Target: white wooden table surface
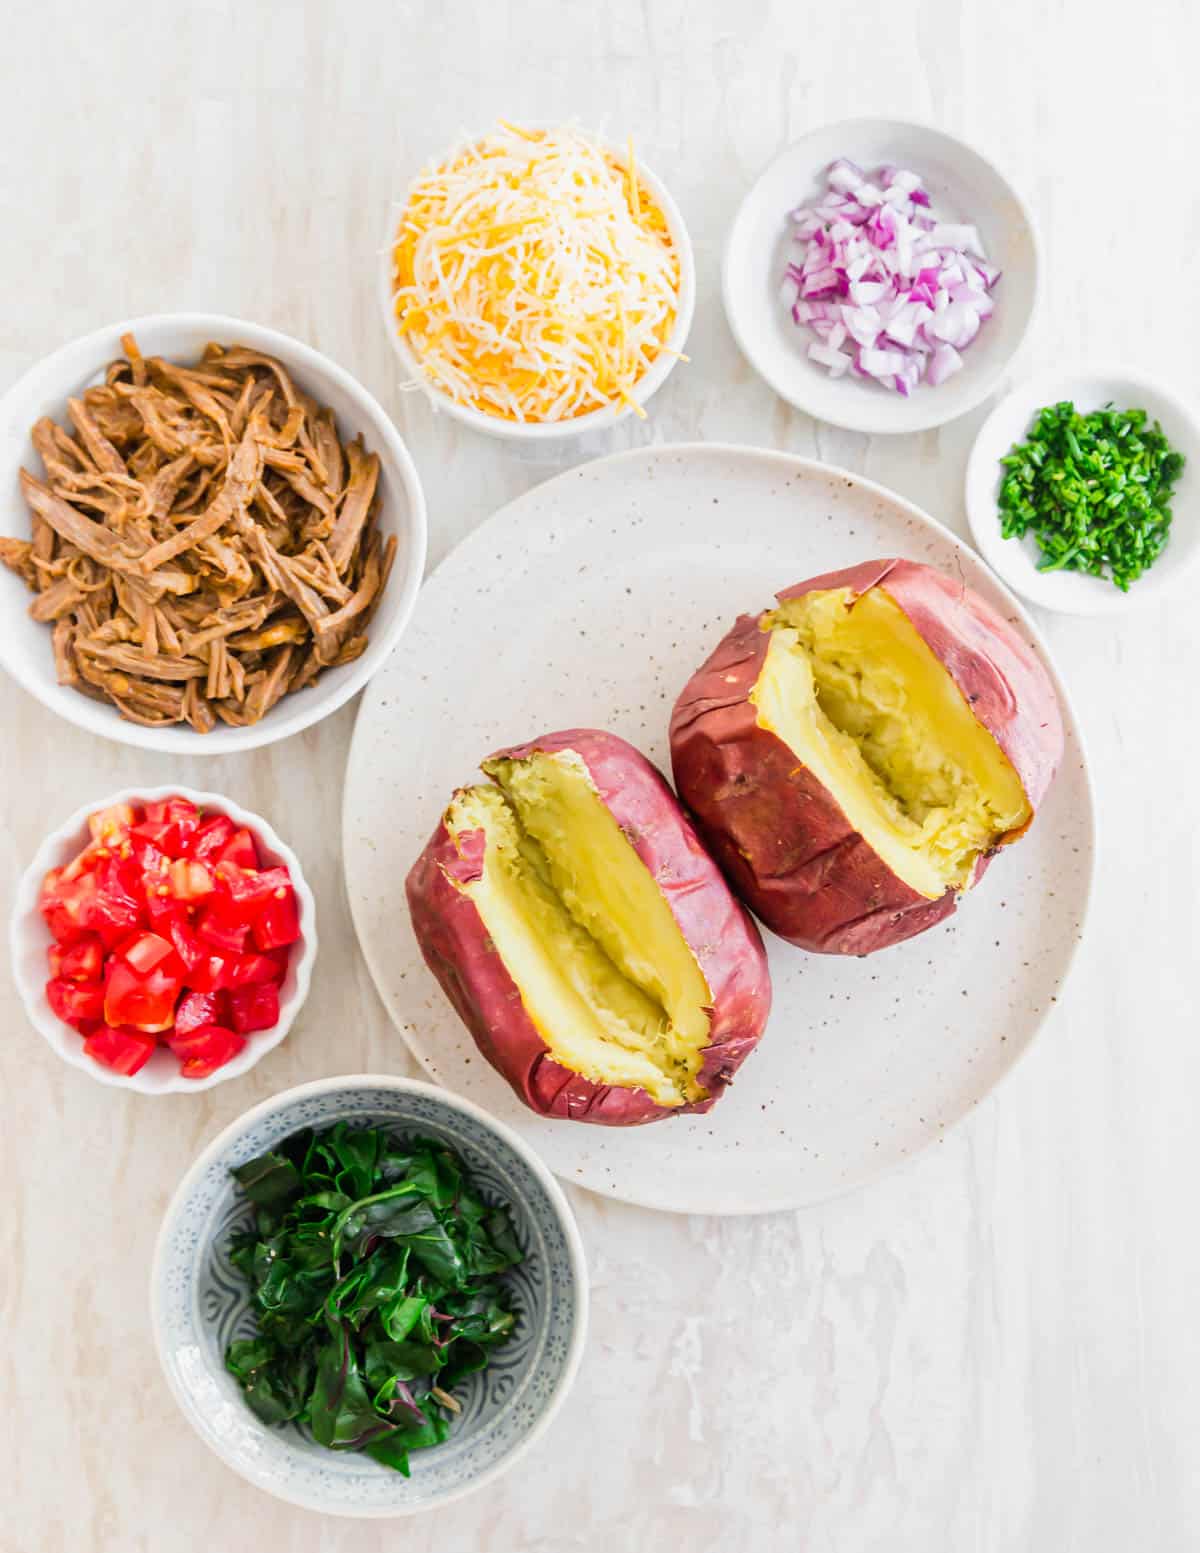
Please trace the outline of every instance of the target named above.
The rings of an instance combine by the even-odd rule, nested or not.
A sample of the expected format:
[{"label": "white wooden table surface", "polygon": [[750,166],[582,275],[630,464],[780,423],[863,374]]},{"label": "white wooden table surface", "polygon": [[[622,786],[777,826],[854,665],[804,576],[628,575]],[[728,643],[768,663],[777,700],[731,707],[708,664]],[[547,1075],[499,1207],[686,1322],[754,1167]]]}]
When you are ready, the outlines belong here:
[{"label": "white wooden table surface", "polygon": [[[347,1070],[414,1071],[358,956],[340,875],[338,797],[355,708],[274,749],[222,761],[145,756],[66,728],[8,682],[0,684],[3,880],[7,891],[42,833],[76,805],[130,781],[211,785],[266,813],[300,850],[319,898],[322,965],[300,1026],[248,1079],[191,1098],[128,1099],[64,1067],[27,1028],[5,973],[0,1271],[1,1547],[14,1553],[458,1551],[884,1550],[888,1553],[1179,1550],[1200,1546],[1200,1304],[1197,836],[1199,610],[1189,594],[1122,624],[1043,620],[1089,736],[1101,811],[1102,867],[1089,941],[1058,1019],[1002,1091],[932,1153],[871,1189],[808,1213],[724,1222],[661,1216],[573,1192],[595,1280],[592,1335],[578,1384],[547,1441],[504,1483],[439,1515],[395,1526],[321,1520],[255,1492],[204,1451],[167,1395],[148,1336],[146,1268],[168,1194],[201,1144],[249,1104],[295,1082]],[[420,399],[399,393],[371,287],[384,208],[407,167],[493,115],[579,118],[635,139],[681,203],[696,244],[701,289],[690,355],[655,402],[652,422],[616,440],[732,439],[821,456],[891,485],[961,531],[964,458],[984,409],[938,433],[889,441],[829,430],[789,410],[756,380],[733,346],[717,298],[721,240],[747,182],[788,138],[832,118],[876,112],[933,120],[990,150],[1029,196],[1045,239],[1045,303],[1019,373],[1074,357],[1123,360],[1196,389],[1200,12],[1187,0],[912,0],[604,1],[121,4],[43,0],[10,6],[0,58],[1,384],[74,335],[135,312],[195,308],[233,313],[299,334],[355,372],[393,412],[416,456],[430,501],[432,562],[499,504],[554,471],[435,420]]]}]

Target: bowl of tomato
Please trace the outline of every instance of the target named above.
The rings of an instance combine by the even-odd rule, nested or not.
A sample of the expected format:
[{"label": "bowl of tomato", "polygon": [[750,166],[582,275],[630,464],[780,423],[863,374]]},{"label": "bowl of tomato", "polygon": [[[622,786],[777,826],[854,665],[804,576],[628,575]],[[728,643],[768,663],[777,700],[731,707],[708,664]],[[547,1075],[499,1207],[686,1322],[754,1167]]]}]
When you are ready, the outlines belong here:
[{"label": "bowl of tomato", "polygon": [[267,822],[220,795],[165,787],[125,790],[80,810],[45,840],[18,885],[10,930],[11,964],[30,1022],[63,1059],[103,1082],[150,1094],[195,1091],[241,1075],[284,1039],[307,995],[317,948],[315,905],[297,857]]}]

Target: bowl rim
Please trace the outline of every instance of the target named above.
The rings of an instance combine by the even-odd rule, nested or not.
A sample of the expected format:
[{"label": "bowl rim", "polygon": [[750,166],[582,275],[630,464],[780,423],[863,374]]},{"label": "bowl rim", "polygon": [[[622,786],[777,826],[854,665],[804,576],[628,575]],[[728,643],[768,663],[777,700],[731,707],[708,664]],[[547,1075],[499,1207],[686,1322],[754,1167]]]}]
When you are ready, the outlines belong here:
[{"label": "bowl rim", "polygon": [[[69,340],[35,362],[0,396],[0,421],[15,416],[15,404],[34,388],[40,401],[74,391],[78,378],[63,386],[61,366],[78,354],[92,354],[99,372],[113,357],[113,343],[126,333],[138,334],[165,328],[193,329],[215,339],[233,339],[277,356],[288,366],[315,377],[327,377],[360,407],[398,470],[408,518],[402,532],[406,561],[398,563],[388,584],[399,600],[395,618],[385,634],[376,633],[336,690],[322,692],[320,684],[306,688],[317,693],[294,709],[280,703],[257,723],[245,728],[223,728],[219,745],[185,725],[151,729],[124,719],[113,709],[27,671],[6,649],[7,633],[0,633],[0,667],[48,710],[85,731],[137,748],[187,755],[228,755],[277,743],[319,722],[349,701],[381,666],[409,624],[427,560],[428,524],[426,503],[416,464],[394,421],[370,390],[330,357],[290,335],[233,315],[193,311],[151,313],[116,321]],[[46,662],[51,661],[48,639]]]},{"label": "bowl rim", "polygon": [[[920,118],[861,115],[817,124],[782,147],[761,168],[745,192],[727,230],[721,252],[721,297],[726,320],[741,354],[772,391],[796,409],[828,425],[868,435],[903,436],[938,428],[971,412],[990,395],[1026,343],[1041,308],[1043,267],[1041,239],[1032,209],[1007,172],[971,140]],[[748,346],[734,299],[743,285],[733,275],[733,248],[754,196],[776,167],[810,139],[836,131],[851,135],[858,130],[880,127],[927,134],[971,155],[984,165],[1004,188],[1021,214],[1029,237],[1031,298],[1027,316],[1009,352],[988,372],[983,373],[955,409],[945,408],[912,418],[903,426],[888,425],[885,411],[893,398],[876,399],[880,414],[871,414],[871,400],[865,395],[864,414],[829,413],[809,395],[777,380],[760,366],[756,353]],[[899,401],[915,409],[913,399]],[[937,404],[935,396],[929,395],[929,405]]]},{"label": "bowl rim", "polygon": [[[1173,417],[1200,444],[1200,416],[1185,393],[1173,383],[1120,363],[1102,362],[1098,364],[1071,363],[1029,376],[1005,393],[992,408],[973,439],[964,472],[964,503],[971,536],[981,557],[1005,585],[1033,606],[1080,618],[1113,618],[1154,604],[1191,573],[1200,558],[1200,537],[1178,552],[1171,569],[1159,570],[1154,564],[1125,593],[1106,581],[1107,592],[1082,593],[1074,602],[1064,599],[1058,583],[1061,576],[1080,577],[1080,573],[1035,572],[1031,578],[1015,561],[1021,549],[1000,538],[994,484],[986,469],[999,425],[1016,409],[1024,404],[1026,423],[1035,409],[1058,402],[1063,388],[1096,382],[1128,388],[1133,396],[1152,396],[1167,405]],[[1197,473],[1185,468],[1183,479]],[[1179,501],[1177,490],[1171,502]]]},{"label": "bowl rim", "polygon": [[[280,1091],[239,1114],[202,1148],[172,1192],[157,1232],[150,1268],[150,1310],[155,1349],[172,1397],[192,1428],[225,1465],[255,1487],[299,1507],[351,1519],[400,1518],[442,1508],[486,1486],[514,1466],[546,1432],[577,1379],[589,1326],[590,1294],[585,1250],[575,1214],[560,1183],[535,1151],[518,1133],[480,1106],[436,1084],[399,1075],[356,1073],[317,1079]],[[371,1089],[421,1095],[479,1123],[509,1147],[529,1167],[549,1199],[564,1237],[574,1286],[575,1314],[570,1341],[561,1376],[544,1409],[528,1430],[502,1457],[471,1481],[426,1504],[379,1508],[332,1509],[317,1497],[285,1492],[252,1477],[242,1466],[219,1452],[197,1427],[189,1404],[178,1388],[164,1349],[164,1316],[161,1293],[167,1242],[183,1202],[205,1171],[247,1127],[296,1100],[360,1089]]]},{"label": "bowl rim", "polygon": [[[12,975],[27,1019],[61,1060],[107,1086],[152,1097],[197,1093],[244,1075],[285,1039],[307,1000],[318,949],[315,900],[299,859],[266,819],[222,794],[172,784],[123,788],[99,801],[82,805],[60,826],[46,834],[18,882],[9,919],[8,945]],[[254,1033],[241,1053],[206,1077],[194,1081],[174,1072],[163,1086],[150,1086],[143,1069],[131,1076],[119,1075],[87,1057],[81,1044],[67,1044],[62,1033],[71,1029],[56,1018],[44,1000],[44,980],[31,984],[23,970],[23,938],[28,924],[39,922],[37,899],[43,878],[85,826],[91,814],[116,804],[162,800],[174,796],[188,798],[200,808],[214,808],[248,829],[287,865],[300,906],[301,935],[296,946],[300,952],[289,959],[289,968],[295,967],[295,984],[290,995],[280,1003],[280,1018],[272,1029]],[[47,947],[53,938],[44,928]]]},{"label": "bowl rim", "polygon": [[[406,207],[410,179],[403,198],[389,201],[382,241],[378,253],[376,289],[385,332],[406,374],[406,385],[423,392],[431,407],[480,432],[504,440],[532,442],[560,440],[610,428],[633,414],[630,404],[609,405],[568,420],[548,422],[511,422],[459,403],[425,374],[414,352],[395,328],[392,304],[391,255],[398,218]],[[651,368],[634,384],[636,402],[644,409],[682,357],[695,313],[697,286],[695,256],[690,234],[676,201],[661,178],[635,153],[638,175],[662,211],[680,261],[677,315],[670,335]],[[619,158],[628,159],[630,150],[600,135],[587,135],[597,146]],[[453,144],[467,146],[484,138],[484,133],[460,136]],[[528,120],[528,127],[564,127],[556,120]],[[440,155],[442,161],[450,154],[453,147]]]}]

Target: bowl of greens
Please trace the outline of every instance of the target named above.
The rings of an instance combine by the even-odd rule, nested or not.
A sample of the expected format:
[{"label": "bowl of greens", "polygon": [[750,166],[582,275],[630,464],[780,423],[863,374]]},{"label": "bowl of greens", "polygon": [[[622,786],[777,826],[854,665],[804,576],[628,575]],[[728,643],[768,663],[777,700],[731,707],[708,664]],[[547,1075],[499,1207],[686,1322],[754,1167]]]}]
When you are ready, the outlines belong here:
[{"label": "bowl of greens", "polygon": [[966,508],[973,538],[984,559],[1006,583],[1036,605],[1075,615],[1111,616],[1154,601],[1189,572],[1200,553],[1200,512],[1195,497],[1195,469],[1200,466],[1200,423],[1188,401],[1159,384],[1126,369],[1058,370],[1023,383],[996,406],[978,433],[966,470]]},{"label": "bowl of greens", "polygon": [[395,1516],[440,1507],[507,1471],[547,1427],[573,1382],[587,1323],[587,1276],[580,1237],[565,1194],[521,1138],[476,1106],[424,1082],[370,1075],[325,1079],[284,1092],[245,1113],[208,1145],[178,1187],[162,1223],[152,1273],[153,1329],[168,1383],[186,1417],[209,1447],[244,1478],[289,1502],[326,1513],[365,1517]]}]

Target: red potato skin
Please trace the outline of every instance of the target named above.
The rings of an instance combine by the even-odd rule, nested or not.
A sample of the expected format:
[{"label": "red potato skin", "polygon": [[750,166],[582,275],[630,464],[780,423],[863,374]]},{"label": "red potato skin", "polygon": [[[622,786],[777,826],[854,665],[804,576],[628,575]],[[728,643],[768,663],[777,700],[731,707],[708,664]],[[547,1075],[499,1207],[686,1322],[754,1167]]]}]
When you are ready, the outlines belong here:
[{"label": "red potato skin", "polygon": [[556,1062],[525,1008],[516,985],[491,942],[477,908],[460,887],[481,877],[485,839],[481,830],[460,834],[456,842],[442,821],[408,876],[406,891],[414,929],[425,960],[487,1060],[532,1110],[547,1117],[617,1126],[636,1125],[711,1109],[761,1035],[770,1010],[771,988],[765,952],[756,925],[733,895],[659,771],[632,746],[610,733],[585,729],[560,732],[497,752],[493,760],[572,750],[582,758],[603,800],[663,892],[678,925],[697,958],[712,993],[710,1040],[698,1078],[708,1092],[704,1100],[681,1107],[661,1107],[645,1090],[598,1084]]},{"label": "red potato skin", "polygon": [[[954,913],[956,892],[929,901],[898,879],[850,824],[836,800],[780,739],[758,725],[756,708],[750,697],[765,662],[769,637],[758,616],[742,616],[680,693],[671,718],[670,743],[676,786],[705,840],[739,894],[774,933],[812,952],[864,955],[912,937]],[[815,577],[778,594],[780,602],[812,592],[848,588],[855,599],[873,587],[883,587],[946,668],[1013,766],[1036,813],[1063,754],[1063,730],[1055,692],[1046,670],[1006,620],[964,584],[920,563],[887,558]],[[971,883],[977,884],[991,858],[980,856]],[[1027,826],[1002,837],[999,846],[1015,841]]]}]

